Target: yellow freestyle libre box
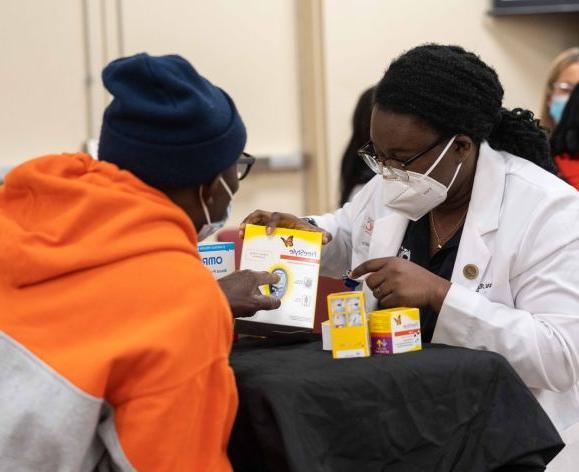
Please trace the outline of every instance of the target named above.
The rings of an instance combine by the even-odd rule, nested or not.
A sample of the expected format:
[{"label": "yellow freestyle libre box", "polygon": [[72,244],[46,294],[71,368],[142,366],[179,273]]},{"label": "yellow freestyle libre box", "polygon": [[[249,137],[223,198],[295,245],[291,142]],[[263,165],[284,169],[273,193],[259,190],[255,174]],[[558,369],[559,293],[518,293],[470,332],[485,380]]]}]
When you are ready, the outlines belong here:
[{"label": "yellow freestyle libre box", "polygon": [[263,293],[270,294],[281,300],[281,307],[275,310],[257,312],[254,316],[243,319],[252,321],[304,328],[313,328],[315,316],[315,311],[322,240],[322,233],[281,228],[276,228],[271,235],[266,235],[266,226],[246,225],[241,262],[241,269],[249,269],[257,271],[267,271],[279,276],[279,282],[273,285],[260,287]]},{"label": "yellow freestyle libre box", "polygon": [[418,308],[406,308],[395,308],[376,311],[370,313],[369,318],[371,345],[371,350],[373,355],[388,355],[421,350],[422,347],[421,342],[420,313]]},{"label": "yellow freestyle libre box", "polygon": [[364,302],[364,296],[363,292],[342,292],[328,295],[327,297],[331,340],[333,357],[337,359],[361,357],[369,357],[370,353],[369,346],[369,340],[368,325]]}]

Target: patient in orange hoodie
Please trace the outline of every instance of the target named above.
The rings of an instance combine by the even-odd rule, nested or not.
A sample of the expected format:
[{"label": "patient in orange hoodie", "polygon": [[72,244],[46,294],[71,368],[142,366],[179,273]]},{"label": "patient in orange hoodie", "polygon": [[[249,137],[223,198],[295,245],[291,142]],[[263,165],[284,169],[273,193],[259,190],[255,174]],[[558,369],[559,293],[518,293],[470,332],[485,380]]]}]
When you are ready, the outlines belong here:
[{"label": "patient in orange hoodie", "polygon": [[0,471],[230,471],[226,448],[237,406],[236,388],[228,357],[232,341],[232,315],[225,296],[198,258],[197,243],[223,225],[233,196],[250,163],[242,154],[247,134],[230,96],[198,74],[190,64],[179,56],[153,57],[142,54],[112,62],[103,72],[103,82],[114,98],[104,114],[99,150],[100,162],[84,154],[49,155],[25,163],[7,175],[0,196]]}]

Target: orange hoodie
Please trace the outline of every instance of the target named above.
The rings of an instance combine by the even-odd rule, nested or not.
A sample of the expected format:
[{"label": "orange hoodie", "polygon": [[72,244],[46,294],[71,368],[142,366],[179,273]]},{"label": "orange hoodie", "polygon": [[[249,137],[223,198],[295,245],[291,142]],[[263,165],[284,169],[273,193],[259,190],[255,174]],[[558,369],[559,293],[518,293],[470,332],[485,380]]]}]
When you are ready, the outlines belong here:
[{"label": "orange hoodie", "polygon": [[198,257],[196,231],[185,214],[164,195],[111,164],[96,161],[83,154],[46,156],[26,163],[8,174],[0,191],[0,399],[0,470],[77,470],[202,471],[230,471],[226,448],[237,405],[234,377],[227,361],[232,340],[232,318],[225,297]]}]

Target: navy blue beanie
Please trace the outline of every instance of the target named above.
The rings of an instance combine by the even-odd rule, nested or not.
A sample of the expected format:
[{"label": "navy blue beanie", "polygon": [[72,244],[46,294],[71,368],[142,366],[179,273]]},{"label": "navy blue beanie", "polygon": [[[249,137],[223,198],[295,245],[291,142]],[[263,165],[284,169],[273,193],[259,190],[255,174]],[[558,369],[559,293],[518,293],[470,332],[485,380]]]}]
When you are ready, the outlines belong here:
[{"label": "navy blue beanie", "polygon": [[231,98],[222,90],[197,73],[190,63],[178,55],[154,57],[147,54],[139,54],[115,60],[105,67],[102,74],[103,83],[114,98],[104,113],[99,145],[99,159],[113,163],[132,173],[151,186],[158,188],[176,188],[194,186],[208,183],[217,175],[234,164],[243,150],[246,142],[246,129]]}]

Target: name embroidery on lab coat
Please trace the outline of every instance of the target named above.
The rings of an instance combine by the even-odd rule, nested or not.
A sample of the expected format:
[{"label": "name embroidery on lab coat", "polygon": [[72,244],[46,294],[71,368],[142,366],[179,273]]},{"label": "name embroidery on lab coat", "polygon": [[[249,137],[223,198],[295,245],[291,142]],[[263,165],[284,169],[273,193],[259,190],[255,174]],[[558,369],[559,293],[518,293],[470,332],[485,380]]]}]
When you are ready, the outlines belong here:
[{"label": "name embroidery on lab coat", "polygon": [[492,288],[493,284],[491,283],[480,283],[477,288],[476,291],[477,293],[481,291],[485,291],[491,288]]}]

